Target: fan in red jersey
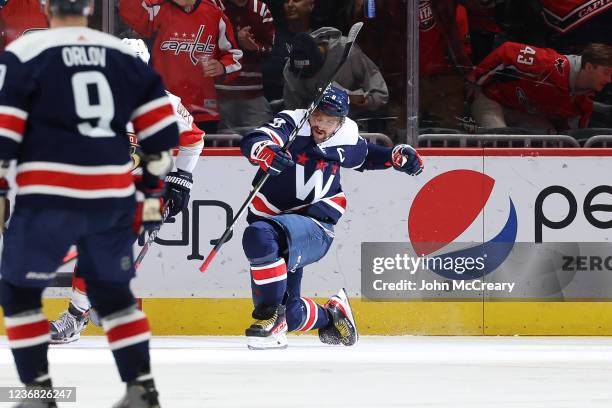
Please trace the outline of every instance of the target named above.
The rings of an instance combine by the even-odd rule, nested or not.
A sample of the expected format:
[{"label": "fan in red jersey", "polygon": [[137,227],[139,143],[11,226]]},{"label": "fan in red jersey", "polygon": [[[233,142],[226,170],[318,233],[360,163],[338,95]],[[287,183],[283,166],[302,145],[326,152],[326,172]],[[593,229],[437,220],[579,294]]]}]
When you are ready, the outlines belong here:
[{"label": "fan in red jersey", "polygon": [[4,6],[0,5],[0,21],[2,36],[0,50],[4,50],[4,47],[25,33],[36,30],[49,28],[47,18],[41,8],[39,0],[12,0],[4,2]]},{"label": "fan in red jersey", "polygon": [[140,35],[146,38],[154,38],[152,49],[152,65],[160,73],[169,92],[181,98],[182,102],[194,117],[197,126],[207,133],[215,133],[221,118],[219,111],[215,82],[227,83],[238,77],[241,66],[242,51],[238,49],[231,23],[222,10],[207,0],[175,0],[170,2],[155,0],[120,0],[119,5],[119,12],[124,21]]},{"label": "fan in red jersey", "polygon": [[507,42],[498,48],[481,62],[474,70],[475,81],[483,90],[476,97],[472,107],[472,113],[479,126],[490,128],[497,128],[509,126],[531,127],[550,130],[561,130],[587,127],[593,110],[592,96],[612,81],[612,46],[603,44],[590,44],[581,55],[562,55],[550,48],[539,48],[517,43]]}]

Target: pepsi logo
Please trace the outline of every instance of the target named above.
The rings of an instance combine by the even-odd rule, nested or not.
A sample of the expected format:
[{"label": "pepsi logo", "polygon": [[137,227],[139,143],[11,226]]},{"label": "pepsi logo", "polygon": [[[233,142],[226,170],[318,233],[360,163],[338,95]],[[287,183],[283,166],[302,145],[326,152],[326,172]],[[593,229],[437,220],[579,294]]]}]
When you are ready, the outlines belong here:
[{"label": "pepsi logo", "polygon": [[445,172],[435,177],[424,185],[413,200],[408,219],[408,233],[411,244],[417,255],[456,261],[460,258],[483,259],[482,268],[476,268],[459,272],[453,268],[449,269],[444,267],[444,262],[428,262],[428,268],[433,272],[446,278],[463,280],[479,278],[497,269],[509,255],[516,240],[518,225],[517,214],[512,200],[509,196],[506,220],[499,232],[485,242],[463,249],[454,251],[447,247],[454,242],[473,224],[483,211],[488,202],[495,187],[495,180],[487,175],[473,170],[461,169]]}]

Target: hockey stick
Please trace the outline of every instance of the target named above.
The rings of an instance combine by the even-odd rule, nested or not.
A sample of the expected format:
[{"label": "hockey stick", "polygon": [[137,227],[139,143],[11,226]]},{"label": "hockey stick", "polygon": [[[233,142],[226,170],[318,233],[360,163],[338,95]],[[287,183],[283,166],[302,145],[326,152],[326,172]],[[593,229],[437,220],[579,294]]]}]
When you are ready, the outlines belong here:
[{"label": "hockey stick", "polygon": [[[348,40],[340,60],[337,66],[327,81],[326,85],[318,90],[318,93],[308,108],[306,113],[289,136],[287,142],[283,148],[286,153],[296,138],[298,132],[304,125],[323,98],[324,93],[331,84],[339,71],[348,58],[356,38],[363,25],[361,21],[352,26],[347,37]],[[208,267],[222,246],[226,241],[231,233],[235,224],[251,203],[257,194],[269,177],[269,173],[266,173],[254,186],[246,200],[242,205],[233,219],[231,224],[227,227],[224,233],[208,255],[199,269],[202,273],[206,271]]]},{"label": "hockey stick", "polygon": [[76,250],[72,250],[63,258],[62,263],[62,264],[66,264],[72,261],[73,260],[78,258],[78,253]]},{"label": "hockey stick", "polygon": [[160,231],[161,227],[168,217],[170,210],[170,201],[164,207],[162,213],[162,224],[157,228],[150,233],[143,247],[136,258],[133,265],[137,271],[141,263],[148,251],[150,247],[155,240]]}]

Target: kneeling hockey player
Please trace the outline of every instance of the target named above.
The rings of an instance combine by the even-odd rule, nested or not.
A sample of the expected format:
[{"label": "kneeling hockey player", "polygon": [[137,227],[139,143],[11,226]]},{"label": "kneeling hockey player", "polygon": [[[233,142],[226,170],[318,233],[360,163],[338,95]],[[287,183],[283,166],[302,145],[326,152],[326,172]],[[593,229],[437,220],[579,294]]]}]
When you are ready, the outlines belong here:
[{"label": "kneeling hockey player", "polygon": [[286,332],[291,331],[305,331],[318,329],[321,342],[332,344],[354,345],[358,338],[358,333],[346,292],[343,288],[322,307],[312,300],[300,295],[303,268],[321,259],[328,252],[334,237],[334,227],[346,209],[346,198],[340,183],[340,169],[372,170],[392,167],[413,176],[419,174],[424,166],[416,151],[408,145],[400,145],[390,148],[368,143],[360,137],[356,123],[348,118],[349,100],[346,91],[330,86],[325,92],[321,102],[298,133],[288,152],[282,151],[290,135],[307,111],[302,109],[280,112],[271,122],[254,130],[242,140],[241,151],[252,163],[261,166],[256,179],[266,173],[271,175],[249,206],[248,225],[243,236],[243,248],[250,263],[252,294],[255,307],[252,316],[256,320],[246,331],[248,347],[252,349],[283,348],[287,346]]}]

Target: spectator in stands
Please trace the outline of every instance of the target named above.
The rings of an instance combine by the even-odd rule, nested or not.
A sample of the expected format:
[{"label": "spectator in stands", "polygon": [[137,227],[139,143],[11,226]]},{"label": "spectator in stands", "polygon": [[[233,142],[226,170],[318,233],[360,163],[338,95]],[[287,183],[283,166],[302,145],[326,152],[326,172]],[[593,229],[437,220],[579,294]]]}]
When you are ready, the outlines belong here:
[{"label": "spectator in stands", "polygon": [[220,118],[217,96],[215,88],[215,80],[226,83],[237,77],[241,66],[242,51],[238,49],[231,23],[221,10],[209,1],[191,0],[173,0],[169,2],[162,0],[120,0],[119,11],[124,21],[140,35],[146,38],[153,38],[152,57],[153,65],[162,77],[168,90],[181,98],[183,104],[193,116],[198,127],[208,133],[216,133]]},{"label": "spectator in stands", "polygon": [[465,0],[464,4],[467,12],[469,29],[469,36],[471,52],[471,59],[474,64],[477,64],[494,50],[496,41],[503,31],[498,22],[498,18],[502,15],[505,8],[505,0]]},{"label": "spectator in stands", "polygon": [[[372,0],[340,0],[332,2],[324,2],[327,6],[327,15],[328,17],[323,26],[333,27],[338,29],[346,36],[349,32],[351,27],[358,22],[362,22],[363,26],[357,39],[357,43],[363,52],[382,70],[380,63],[381,55],[385,48],[380,45],[384,44],[383,37],[386,30],[391,30],[392,28],[384,18],[385,13],[388,9],[388,5],[382,0],[375,0],[374,7],[374,15],[368,15],[366,11],[367,2]],[[398,47],[393,47],[395,53],[394,58],[397,58]],[[399,28],[406,31],[408,27],[404,26]],[[399,42],[397,36],[393,41]],[[388,3],[392,0],[386,0]],[[398,0],[394,0],[397,4]]]},{"label": "spectator in stands", "polygon": [[0,45],[1,52],[8,44],[29,31],[48,28],[48,22],[46,16],[43,11],[39,0],[6,0],[0,3],[0,28],[1,32]]},{"label": "spectator in stands", "polygon": [[507,0],[505,22],[508,39],[515,42],[523,42],[541,47],[549,47],[565,54],[572,54],[578,52],[591,43],[601,43],[612,44],[612,2],[608,1],[578,0]]},{"label": "spectator in stands", "polygon": [[270,100],[278,100],[283,98],[283,70],[289,57],[291,43],[295,35],[299,33],[308,33],[312,31],[312,15],[315,3],[314,0],[283,0],[283,18],[275,20],[276,26],[276,34],[271,55],[263,63],[264,85],[266,97]]},{"label": "spectator in stands", "polygon": [[394,117],[398,119],[386,121],[386,128],[383,132],[399,143],[406,143],[405,133],[407,126],[407,63],[409,59],[407,55],[407,42],[409,38],[408,33],[407,8],[408,0],[376,0],[376,17],[372,19],[367,19],[356,41],[368,57],[372,59],[379,68],[388,87],[389,93],[389,100],[386,111],[387,117]]},{"label": "spectator in stands", "polygon": [[[284,69],[285,86],[284,91],[284,105],[286,109],[307,108],[311,102],[317,90],[325,85],[335,68],[337,67],[347,41],[336,28],[324,27],[309,34],[303,33],[296,35],[292,44],[290,59]],[[387,85],[378,68],[356,45],[352,50],[347,61],[342,67],[335,78],[334,83],[348,91],[350,99],[351,118],[369,116],[385,107],[389,96]]]},{"label": "spectator in stands", "polygon": [[601,43],[612,44],[612,1],[574,0],[569,1],[547,0],[541,0],[542,8],[541,14],[546,26],[550,29],[549,34],[551,39],[548,45],[562,52],[567,51],[575,51],[582,48],[589,43]]},{"label": "spectator in stands", "polygon": [[587,127],[593,110],[592,94],[601,90],[612,81],[612,46],[603,44],[590,44],[581,55],[562,55],[551,49],[539,48],[517,43],[506,42],[481,62],[474,70],[473,79],[481,90],[477,95],[472,107],[472,114],[479,126],[490,128],[513,126],[561,131],[566,129]]},{"label": "spectator in stands", "polygon": [[[456,0],[419,0],[419,71],[420,75],[419,90],[419,102],[421,125],[449,128],[457,128],[464,113],[465,78],[472,68],[471,62],[466,44],[467,29],[467,16],[463,7],[458,7]],[[459,28],[463,26],[463,33]]]},{"label": "spectator in stands", "polygon": [[275,33],[272,16],[266,4],[259,0],[225,0],[225,4],[220,4],[232,23],[239,46],[245,54],[242,63],[243,67],[238,78],[228,84],[217,84],[216,88],[218,92],[222,119],[220,129],[242,128],[256,126],[262,123],[266,123],[272,118],[272,114],[269,102],[264,96],[261,64],[261,60],[270,55]]}]

